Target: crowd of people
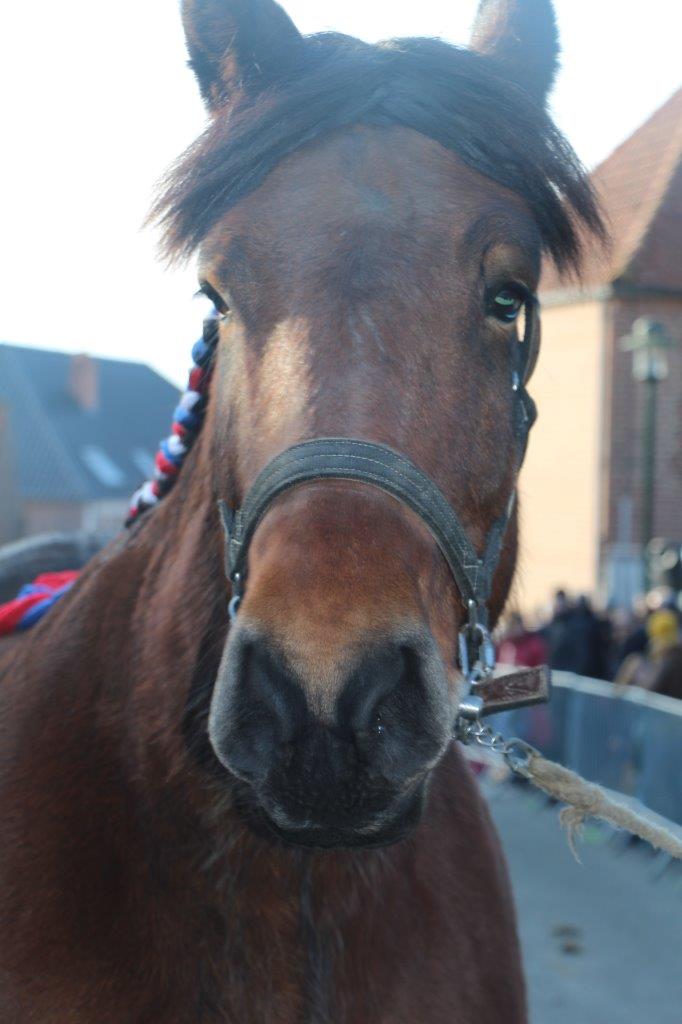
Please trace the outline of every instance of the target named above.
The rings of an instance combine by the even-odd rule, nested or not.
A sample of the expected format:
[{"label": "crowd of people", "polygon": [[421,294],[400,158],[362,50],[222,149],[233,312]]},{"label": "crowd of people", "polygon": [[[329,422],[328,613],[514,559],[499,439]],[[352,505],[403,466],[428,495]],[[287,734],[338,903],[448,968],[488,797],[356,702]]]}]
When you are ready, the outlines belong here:
[{"label": "crowd of people", "polygon": [[673,592],[658,589],[638,600],[631,611],[619,609],[597,614],[586,596],[571,598],[563,589],[555,593],[550,616],[532,629],[518,612],[510,614],[501,628],[498,639],[498,655],[500,662],[531,667],[547,663],[551,668],[626,685],[638,685],[651,691],[682,699],[682,618],[678,596]]}]

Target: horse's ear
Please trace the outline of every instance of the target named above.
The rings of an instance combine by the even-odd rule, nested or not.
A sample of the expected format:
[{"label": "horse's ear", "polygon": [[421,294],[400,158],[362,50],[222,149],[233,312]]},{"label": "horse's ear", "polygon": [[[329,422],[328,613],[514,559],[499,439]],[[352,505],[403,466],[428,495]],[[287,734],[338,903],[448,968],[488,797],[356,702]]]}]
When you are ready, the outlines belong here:
[{"label": "horse's ear", "polygon": [[284,10],[273,0],[182,0],[182,15],[191,67],[196,76],[202,96],[209,110],[214,112],[238,93],[261,90],[292,63],[302,38]]},{"label": "horse's ear", "polygon": [[557,25],[552,0],[480,0],[470,43],[471,48],[496,60],[503,75],[521,86],[539,102],[544,103],[552,86],[558,65],[559,46]]}]

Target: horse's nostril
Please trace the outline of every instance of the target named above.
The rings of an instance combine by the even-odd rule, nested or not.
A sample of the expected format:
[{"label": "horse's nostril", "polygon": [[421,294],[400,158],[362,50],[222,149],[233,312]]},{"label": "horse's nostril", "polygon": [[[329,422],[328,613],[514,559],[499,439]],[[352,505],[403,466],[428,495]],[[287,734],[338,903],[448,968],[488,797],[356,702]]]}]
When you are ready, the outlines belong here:
[{"label": "horse's nostril", "polygon": [[386,735],[386,726],[380,713],[376,712],[366,728],[360,727],[349,733],[349,738],[354,741],[361,751],[365,753],[374,749],[377,741]]},{"label": "horse's nostril", "polygon": [[404,700],[406,684],[415,687],[419,686],[419,659],[408,649],[402,646],[390,645],[371,652],[355,667],[338,699],[337,712],[339,725],[350,727],[356,736],[373,743],[385,736],[390,723]]},{"label": "horse's nostril", "polygon": [[209,735],[216,754],[225,765],[247,781],[261,780],[266,777],[274,762],[283,767],[291,762],[296,738],[305,724],[308,712],[303,690],[277,655],[266,642],[251,637],[244,633],[236,633],[227,651],[214,692],[209,723]]}]

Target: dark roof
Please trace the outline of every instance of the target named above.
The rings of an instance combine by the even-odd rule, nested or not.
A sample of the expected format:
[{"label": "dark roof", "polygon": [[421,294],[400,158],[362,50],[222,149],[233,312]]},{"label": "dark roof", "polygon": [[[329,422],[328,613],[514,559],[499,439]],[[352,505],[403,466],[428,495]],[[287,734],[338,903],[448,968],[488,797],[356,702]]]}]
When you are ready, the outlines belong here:
[{"label": "dark roof", "polygon": [[71,395],[69,382],[74,357],[65,353],[0,344],[0,404],[9,410],[9,438],[19,493],[24,500],[79,502],[128,496],[145,478],[144,458],[153,459],[160,439],[169,433],[173,410],[178,398],[178,390],[146,365],[107,359],[92,358],[97,375],[98,401],[92,410],[83,409]]},{"label": "dark roof", "polygon": [[[591,177],[606,218],[606,225],[611,237],[610,250],[602,252],[587,239],[585,247],[586,258],[581,279],[584,288],[621,283],[638,287],[682,291],[682,261],[680,257],[680,238],[682,234],[682,88],[676,92],[596,168]],[[562,287],[554,268],[548,265],[542,279],[542,291],[549,291]]]}]

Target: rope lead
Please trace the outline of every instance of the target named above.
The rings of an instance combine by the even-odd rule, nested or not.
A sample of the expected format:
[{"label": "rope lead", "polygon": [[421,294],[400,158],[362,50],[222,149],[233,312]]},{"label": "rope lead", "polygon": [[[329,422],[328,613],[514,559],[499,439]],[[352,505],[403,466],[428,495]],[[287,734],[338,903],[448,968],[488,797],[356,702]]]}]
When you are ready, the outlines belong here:
[{"label": "rope lead", "polygon": [[476,743],[502,756],[511,771],[527,780],[548,795],[567,805],[560,812],[560,821],[567,831],[568,844],[576,860],[580,862],[576,844],[586,818],[595,818],[627,831],[674,858],[682,861],[682,837],[674,831],[635,810],[623,802],[613,798],[601,787],[584,779],[572,770],[544,758],[539,751],[518,738],[506,741],[489,727],[475,722],[464,732],[460,729],[457,737],[465,743]]}]

